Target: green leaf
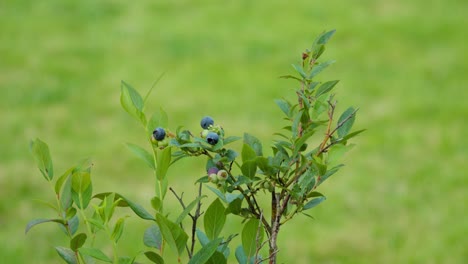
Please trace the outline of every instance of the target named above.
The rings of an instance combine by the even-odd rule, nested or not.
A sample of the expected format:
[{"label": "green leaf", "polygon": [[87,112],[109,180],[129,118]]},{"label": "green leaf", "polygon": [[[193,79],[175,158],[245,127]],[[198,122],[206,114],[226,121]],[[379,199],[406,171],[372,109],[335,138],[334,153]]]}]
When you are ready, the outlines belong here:
[{"label": "green leaf", "polygon": [[138,157],[144,161],[150,168],[155,169],[156,169],[156,167],[154,163],[154,159],[152,155],[146,150],[139,146],[131,143],[126,143],[127,147]]},{"label": "green leaf", "polygon": [[241,167],[241,172],[242,170],[243,175],[251,179],[252,179],[255,177],[257,168],[257,165],[255,160],[251,161],[248,161],[243,163]]},{"label": "green leaf", "polygon": [[54,175],[53,171],[53,167],[52,160],[51,158],[49,149],[47,144],[39,139],[40,138],[37,138],[33,141],[31,141],[30,146],[31,151],[39,169],[41,173],[47,181],[51,181],[52,180]]},{"label": "green leaf", "polygon": [[315,180],[316,172],[310,169],[309,169],[301,176],[298,182],[299,185],[301,190],[299,194],[301,197],[305,194],[312,190],[315,184]]},{"label": "green leaf", "polygon": [[210,242],[210,239],[206,236],[207,235],[202,232],[204,231],[202,231],[198,228],[196,230],[196,234],[199,241],[202,246],[204,246]]},{"label": "green leaf", "polygon": [[124,257],[119,257],[118,262],[118,264],[134,264],[134,258],[129,257],[127,256],[122,256]]},{"label": "green leaf", "polygon": [[124,226],[125,217],[122,217],[118,219],[114,227],[113,234],[112,232],[111,239],[116,243],[118,242],[123,232]]},{"label": "green leaf", "polygon": [[302,67],[294,64],[292,64],[293,67],[295,71],[301,75],[304,79],[307,79],[307,76],[304,71]]},{"label": "green leaf", "polygon": [[358,130],[348,134],[341,139],[342,140],[348,140],[356,136],[365,131],[367,130],[365,129],[361,129],[363,130]]},{"label": "green leaf", "polygon": [[104,214],[106,221],[109,221],[112,217],[116,204],[115,202],[114,204],[115,198],[115,193],[112,193],[107,196],[106,197],[104,200],[105,207],[104,208]]},{"label": "green leaf", "polygon": [[233,200],[229,202],[228,207],[226,210],[226,214],[227,214],[231,213],[236,215],[240,214],[242,206],[243,197],[242,194],[239,194],[240,197],[238,197]]},{"label": "green leaf", "polygon": [[70,242],[70,246],[71,250],[75,251],[75,252],[84,245],[85,241],[86,243],[87,235],[84,233],[80,233],[75,236],[74,236]]},{"label": "green leaf", "polygon": [[78,231],[79,225],[79,219],[78,215],[76,215],[69,220],[68,221],[68,226],[71,234],[73,235]]},{"label": "green leaf", "polygon": [[241,139],[241,137],[235,136],[231,136],[229,137],[228,137],[223,140],[223,144],[226,145],[230,143],[234,142],[240,139]]},{"label": "green leaf", "polygon": [[337,132],[339,137],[343,137],[347,135],[351,129],[353,125],[355,120],[355,116],[357,109],[356,110],[352,107],[349,107],[348,109],[343,112],[339,119],[337,124],[338,128]]},{"label": "green leaf", "polygon": [[345,153],[351,149],[354,145],[334,144],[336,145],[331,146],[327,152],[328,154],[327,159],[327,163],[330,164],[335,164],[343,157]]},{"label": "green leaf", "polygon": [[82,192],[79,193],[73,190],[73,187],[71,192],[72,198],[77,207],[81,209],[85,209],[88,207],[89,203],[92,198],[92,186],[90,183],[87,188]]},{"label": "green leaf", "polygon": [[79,170],[72,173],[72,190],[76,192],[77,193],[82,193],[88,188],[91,183],[90,172],[89,170]]},{"label": "green leaf", "polygon": [[301,151],[301,147],[302,147],[304,143],[306,143],[309,138],[315,134],[315,130],[312,130],[304,134],[299,139],[298,138],[294,144],[294,150],[292,156],[294,157]]},{"label": "green leaf", "polygon": [[160,229],[162,235],[164,239],[173,250],[178,252],[179,257],[183,253],[188,237],[188,236],[180,226],[170,221],[161,214],[157,212],[156,217],[156,221]]},{"label": "green leaf", "polygon": [[30,229],[35,226],[42,223],[53,222],[58,223],[64,226],[65,226],[65,224],[63,220],[59,219],[35,219],[30,221],[29,221],[25,229],[25,234],[27,234]]},{"label": "green leaf", "polygon": [[328,81],[324,83],[317,89],[316,94],[315,96],[318,97],[326,93],[327,93],[332,90],[335,85],[340,81],[338,80],[334,80],[332,81]]},{"label": "green leaf", "polygon": [[336,62],[335,60],[328,60],[330,61],[326,61],[314,66],[311,71],[308,77],[309,79],[313,79],[316,76],[326,68],[330,65]]},{"label": "green leaf", "polygon": [[164,264],[164,260],[160,255],[156,253],[151,251],[148,251],[144,253],[147,258],[154,263],[159,264]]},{"label": "green leaf", "polygon": [[342,167],[345,166],[342,164],[340,164],[328,170],[320,179],[317,184],[317,186],[321,184],[327,179],[334,174]]},{"label": "green leaf", "polygon": [[282,75],[284,76],[280,76],[279,78],[288,79],[294,79],[302,83],[303,80],[295,76],[291,75]]},{"label": "green leaf", "polygon": [[248,222],[244,224],[244,227],[242,231],[242,246],[247,257],[247,259],[255,255],[256,249],[260,246],[263,241],[264,233],[262,225],[260,225],[260,221],[257,219],[252,218]]},{"label": "green leaf", "polygon": [[130,200],[119,194],[116,194],[119,196],[125,201],[135,214],[139,216],[141,218],[147,220],[155,220],[155,218],[140,205],[135,203]]},{"label": "green leaf", "polygon": [[294,139],[298,137],[299,133],[299,125],[303,114],[303,110],[299,110],[294,117],[292,126],[291,128],[292,136]]},{"label": "green leaf", "polygon": [[224,194],[219,190],[208,185],[205,186],[209,189],[219,197],[223,202],[227,203],[227,201]]},{"label": "green leaf", "polygon": [[161,250],[162,246],[162,235],[160,229],[158,225],[152,225],[145,230],[145,231],[143,240],[145,245],[149,247],[157,248],[157,249]]},{"label": "green leaf", "polygon": [[275,102],[284,114],[289,117],[289,110],[291,107],[290,103],[287,101],[283,99],[275,99]]},{"label": "green leaf", "polygon": [[137,120],[144,126],[146,127],[146,123],[147,123],[145,115],[143,112],[144,102],[140,95],[133,87],[126,83],[127,82],[121,81],[121,96],[120,98],[121,104],[125,111],[135,118]]},{"label": "green leaf", "polygon": [[199,264],[206,263],[215,252],[217,248],[222,241],[222,238],[218,238],[211,241],[200,249],[190,260],[188,263],[191,264]]},{"label": "green leaf", "polygon": [[304,205],[303,210],[307,210],[312,208],[318,205],[327,199],[325,198],[327,197],[323,196],[321,197],[315,198],[311,200]]},{"label": "green leaf", "polygon": [[226,264],[227,262],[226,256],[222,253],[218,251],[215,251],[206,263],[207,264]]},{"label": "green leaf", "polygon": [[242,246],[243,245],[241,245],[237,247],[235,253],[236,258],[239,264],[246,264],[248,263],[248,259]]},{"label": "green leaf", "polygon": [[171,147],[166,147],[160,154],[158,158],[157,163],[156,173],[158,180],[163,180],[165,177],[167,173],[169,167],[171,163]]},{"label": "green leaf", "polygon": [[68,177],[69,176],[70,176],[75,168],[76,167],[71,167],[58,178],[55,184],[55,185],[54,189],[56,194],[59,194],[63,184]]},{"label": "green leaf", "polygon": [[245,163],[246,161],[250,161],[255,160],[257,156],[255,151],[254,150],[251,146],[247,144],[243,144],[242,152],[241,154],[242,158],[242,162]]},{"label": "green leaf", "polygon": [[188,205],[179,216],[175,222],[176,224],[180,224],[184,219],[197,204],[202,198],[207,197],[206,195],[202,195],[204,196],[199,196]]},{"label": "green leaf", "polygon": [[250,145],[257,155],[258,156],[263,156],[262,149],[262,145],[260,141],[255,137],[247,133],[244,133],[244,144],[246,144]]},{"label": "green leaf", "polygon": [[66,210],[70,207],[71,207],[73,203],[72,194],[72,177],[70,176],[68,176],[63,187],[61,191],[60,197],[60,201],[62,208],[62,209]]},{"label": "green leaf", "polygon": [[57,206],[50,202],[37,199],[35,199],[31,200],[35,203],[37,203],[41,205],[43,205],[50,208],[59,213],[59,211],[57,207]]},{"label": "green leaf", "polygon": [[95,248],[88,248],[82,247],[78,250],[80,254],[92,257],[99,260],[110,263],[112,263],[112,260],[99,249]]},{"label": "green leaf", "polygon": [[66,263],[71,264],[76,264],[77,262],[75,255],[75,254],[71,249],[63,247],[55,247],[56,250],[59,255]]},{"label": "green leaf", "polygon": [[334,28],[333,30],[326,32],[323,33],[317,37],[316,42],[318,44],[322,45],[326,44],[329,40],[334,34],[336,31]]},{"label": "green leaf", "polygon": [[156,211],[160,211],[163,205],[163,204],[160,198],[156,196],[154,196],[151,200],[151,204],[154,210],[155,209]]},{"label": "green leaf", "polygon": [[208,237],[212,240],[218,238],[219,235],[224,226],[226,219],[225,208],[220,200],[216,198],[207,209],[204,216],[204,223],[205,231]]}]

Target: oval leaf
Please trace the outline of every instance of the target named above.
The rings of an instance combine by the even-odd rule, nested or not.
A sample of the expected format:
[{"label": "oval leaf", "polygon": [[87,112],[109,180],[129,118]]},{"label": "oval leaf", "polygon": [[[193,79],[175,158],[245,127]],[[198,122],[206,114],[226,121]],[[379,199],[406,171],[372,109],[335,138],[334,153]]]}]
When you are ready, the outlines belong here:
[{"label": "oval leaf", "polygon": [[321,203],[325,200],[326,200],[326,197],[322,196],[322,197],[315,198],[308,202],[304,205],[303,210],[307,210],[312,208],[320,204]]},{"label": "oval leaf", "polygon": [[70,248],[74,251],[76,252],[79,248],[83,246],[86,241],[87,237],[88,236],[84,233],[80,233],[75,236],[75,238],[74,236],[70,242]]},{"label": "oval leaf", "polygon": [[146,150],[137,145],[130,143],[126,143],[127,147],[138,157],[144,161],[150,168],[155,169],[156,169],[153,156]]},{"label": "oval leaf", "polygon": [[250,259],[255,254],[256,250],[260,245],[263,241],[264,231],[263,233],[263,228],[260,224],[260,221],[257,219],[250,219],[244,226],[243,230],[242,231],[242,246],[247,257],[247,259]]},{"label": "oval leaf", "polygon": [[145,245],[149,247],[158,248],[156,249],[161,249],[162,241],[162,237],[161,232],[158,225],[152,225],[145,230],[145,231],[143,240]]},{"label": "oval leaf", "polygon": [[30,148],[39,169],[44,178],[49,181],[52,180],[53,176],[53,167],[52,160],[51,158],[49,149],[47,144],[39,139],[40,138],[36,138],[35,140],[30,142]]},{"label": "oval leaf", "polygon": [[144,253],[147,258],[154,263],[159,264],[164,264],[164,260],[160,255],[156,253],[151,251],[148,251]]},{"label": "oval leaf", "polygon": [[216,239],[223,228],[226,220],[225,208],[220,200],[216,198],[207,209],[204,218],[204,225],[206,234],[210,240]]},{"label": "oval leaf", "polygon": [[63,247],[55,247],[56,250],[60,257],[64,260],[69,264],[76,264],[77,262],[75,255],[75,254],[71,249]]},{"label": "oval leaf", "polygon": [[65,226],[63,220],[59,219],[35,219],[30,221],[29,221],[25,229],[25,234],[33,227],[37,225],[42,223],[53,222],[58,223],[64,226]]},{"label": "oval leaf", "polygon": [[143,112],[144,103],[142,98],[140,94],[131,86],[122,80],[121,85],[121,99],[120,97],[121,104],[125,111],[126,111],[146,127],[146,118]]},{"label": "oval leaf", "polygon": [[80,254],[93,257],[94,258],[105,262],[112,263],[112,260],[100,250],[96,248],[87,248],[81,247],[83,248],[79,248],[79,250]]},{"label": "oval leaf", "polygon": [[160,154],[157,162],[156,175],[158,179],[159,180],[163,180],[165,177],[169,167],[171,163],[171,147],[166,147]]},{"label": "oval leaf", "polygon": [[354,124],[356,111],[353,107],[349,107],[348,109],[343,112],[338,121],[337,127],[338,133],[339,138],[346,136],[349,132]]}]

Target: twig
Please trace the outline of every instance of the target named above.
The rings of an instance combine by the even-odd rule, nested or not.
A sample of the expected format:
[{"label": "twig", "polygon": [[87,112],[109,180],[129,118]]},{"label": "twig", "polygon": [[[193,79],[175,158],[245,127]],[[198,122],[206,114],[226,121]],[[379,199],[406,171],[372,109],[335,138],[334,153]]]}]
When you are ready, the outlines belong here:
[{"label": "twig", "polygon": [[[196,238],[195,240],[196,227],[198,219],[203,213],[200,212],[202,203],[201,204],[201,199],[199,199],[195,213],[195,215],[190,215],[190,216],[192,219],[192,237],[191,246],[189,254],[190,259],[193,255]],[[201,197],[202,191],[202,183],[199,183],[198,197]]]}]

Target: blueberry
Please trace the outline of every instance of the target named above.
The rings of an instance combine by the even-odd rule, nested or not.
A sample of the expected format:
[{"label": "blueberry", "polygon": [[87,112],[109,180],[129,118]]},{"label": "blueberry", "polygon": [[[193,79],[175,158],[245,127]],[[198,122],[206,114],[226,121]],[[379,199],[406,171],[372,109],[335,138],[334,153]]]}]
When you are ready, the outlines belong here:
[{"label": "blueberry", "polygon": [[157,128],[153,131],[153,136],[157,141],[161,141],[165,139],[166,133],[164,129],[160,127],[159,127]]},{"label": "blueberry", "polygon": [[212,145],[216,145],[219,139],[219,135],[218,134],[213,132],[209,132],[207,135],[206,139],[208,143]]},{"label": "blueberry", "polygon": [[203,129],[209,129],[207,128],[211,125],[214,125],[214,121],[211,117],[207,116],[205,117],[201,120],[200,124]]},{"label": "blueberry", "polygon": [[209,168],[207,173],[209,174],[207,175],[212,174],[217,174],[219,170],[217,167],[211,167],[212,168]]}]

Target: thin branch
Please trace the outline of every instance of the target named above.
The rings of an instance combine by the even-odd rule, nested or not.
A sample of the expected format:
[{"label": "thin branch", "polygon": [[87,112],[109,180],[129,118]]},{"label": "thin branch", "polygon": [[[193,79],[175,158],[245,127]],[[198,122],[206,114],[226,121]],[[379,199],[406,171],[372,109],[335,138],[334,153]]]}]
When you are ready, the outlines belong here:
[{"label": "thin branch", "polygon": [[[201,204],[201,199],[199,199],[195,213],[195,215],[190,217],[192,218],[192,237],[190,250],[189,255],[190,259],[193,256],[194,248],[196,240],[195,238],[197,222],[199,217],[203,214],[200,212],[202,203]],[[201,197],[202,193],[202,183],[199,183],[198,197]]]}]

